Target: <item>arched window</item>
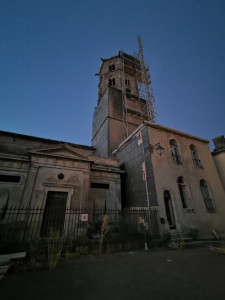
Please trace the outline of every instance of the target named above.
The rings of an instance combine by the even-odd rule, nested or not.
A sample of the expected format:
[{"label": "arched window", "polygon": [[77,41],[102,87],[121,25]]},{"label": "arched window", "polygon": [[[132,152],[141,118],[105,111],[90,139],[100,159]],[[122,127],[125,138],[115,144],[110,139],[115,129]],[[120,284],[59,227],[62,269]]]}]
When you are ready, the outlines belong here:
[{"label": "arched window", "polygon": [[195,146],[193,145],[191,145],[190,148],[193,162],[195,166],[201,167],[201,163],[198,157],[198,154]]},{"label": "arched window", "polygon": [[109,81],[109,86],[114,86],[115,84],[115,78],[110,78]]},{"label": "arched window", "polygon": [[171,140],[170,141],[170,148],[173,161],[179,164],[181,163],[181,159],[179,153],[177,144],[175,140],[173,139]]},{"label": "arched window", "polygon": [[213,203],[211,198],[209,192],[207,184],[205,180],[200,180],[200,186],[202,194],[205,204],[207,210],[209,211],[213,211],[214,209]]},{"label": "arched window", "polygon": [[115,65],[114,64],[110,64],[109,67],[109,71],[114,71],[115,69]]},{"label": "arched window", "polygon": [[169,225],[169,228],[172,229],[176,229],[176,224],[174,214],[172,202],[171,196],[169,191],[167,189],[164,193],[164,199],[166,214]]},{"label": "arched window", "polygon": [[178,186],[179,190],[182,203],[183,208],[187,208],[188,206],[188,198],[186,185],[185,185],[183,177],[179,177],[177,183],[178,181]]}]

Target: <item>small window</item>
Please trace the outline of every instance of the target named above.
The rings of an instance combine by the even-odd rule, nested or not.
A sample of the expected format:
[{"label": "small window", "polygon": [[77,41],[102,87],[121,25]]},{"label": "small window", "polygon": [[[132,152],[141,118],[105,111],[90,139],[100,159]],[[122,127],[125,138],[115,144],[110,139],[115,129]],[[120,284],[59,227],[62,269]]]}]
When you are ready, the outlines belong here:
[{"label": "small window", "polygon": [[115,78],[110,78],[109,81],[109,86],[114,86],[115,84]]},{"label": "small window", "polygon": [[193,163],[194,165],[198,167],[201,167],[201,163],[198,157],[198,154],[196,149],[194,145],[191,145],[190,147]]},{"label": "small window", "polygon": [[109,66],[109,71],[114,71],[115,70],[115,66],[116,65],[112,64],[110,65]]},{"label": "small window", "polygon": [[179,177],[177,183],[178,181],[178,186],[179,190],[182,203],[183,208],[187,208],[188,206],[188,198],[186,185],[185,185],[183,177]]},{"label": "small window", "polygon": [[129,87],[130,85],[130,80],[126,79],[125,80],[125,85]]},{"label": "small window", "polygon": [[91,188],[104,189],[109,189],[109,184],[103,183],[96,183],[92,182],[91,184]]},{"label": "small window", "polygon": [[170,142],[170,148],[173,161],[177,163],[177,164],[181,164],[181,158],[179,154],[178,147],[176,141],[172,139]]},{"label": "small window", "polygon": [[5,175],[0,175],[0,182],[16,183],[20,183],[21,177],[21,176]]},{"label": "small window", "polygon": [[201,180],[200,182],[200,186],[202,194],[205,204],[207,210],[210,211],[214,211],[215,209],[213,205],[213,202],[210,196],[207,184],[205,180]]}]

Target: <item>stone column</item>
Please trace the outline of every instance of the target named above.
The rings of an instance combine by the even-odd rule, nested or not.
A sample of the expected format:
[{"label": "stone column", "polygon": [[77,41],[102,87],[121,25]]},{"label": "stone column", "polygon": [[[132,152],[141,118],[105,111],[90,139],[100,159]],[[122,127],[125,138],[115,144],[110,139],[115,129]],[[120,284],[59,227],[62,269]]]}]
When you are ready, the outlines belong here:
[{"label": "stone column", "polygon": [[21,206],[29,206],[27,205],[31,204],[32,193],[33,191],[36,178],[38,169],[38,166],[31,165],[29,170],[26,182],[24,189],[24,191],[20,205]]}]

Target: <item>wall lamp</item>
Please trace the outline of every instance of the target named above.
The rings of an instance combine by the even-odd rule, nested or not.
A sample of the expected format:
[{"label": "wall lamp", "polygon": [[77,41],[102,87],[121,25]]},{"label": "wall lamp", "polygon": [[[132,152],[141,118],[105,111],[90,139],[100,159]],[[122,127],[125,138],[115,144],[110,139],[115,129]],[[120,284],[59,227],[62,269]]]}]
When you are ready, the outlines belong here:
[{"label": "wall lamp", "polygon": [[153,152],[153,150],[156,150],[159,155],[161,156],[163,154],[164,150],[164,148],[159,144],[161,143],[158,143],[154,145],[150,145],[151,149],[151,152]]}]

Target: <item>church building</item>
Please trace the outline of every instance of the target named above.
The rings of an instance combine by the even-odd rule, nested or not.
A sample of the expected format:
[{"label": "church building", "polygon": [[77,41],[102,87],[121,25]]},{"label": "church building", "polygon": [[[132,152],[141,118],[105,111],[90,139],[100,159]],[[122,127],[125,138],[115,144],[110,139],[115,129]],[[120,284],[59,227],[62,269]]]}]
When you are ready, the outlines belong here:
[{"label": "church building", "polygon": [[143,64],[141,57],[137,58],[121,51],[108,59],[103,59],[98,73],[99,79],[97,106],[94,111],[92,133],[92,146],[80,145],[14,133],[0,131],[0,208],[14,206],[20,207],[27,206],[44,206],[50,208],[59,207],[62,216],[67,208],[103,206],[119,209],[128,207],[136,209],[141,208],[156,212],[151,215],[150,230],[153,235],[161,235],[168,231],[173,234],[184,234],[193,229],[197,229],[201,237],[211,237],[213,231],[220,235],[225,234],[225,192],[221,177],[218,170],[222,169],[221,152],[214,151],[214,161],[208,145],[210,141],[154,123],[154,103],[151,90],[145,88],[151,86],[150,76],[147,69]]}]

